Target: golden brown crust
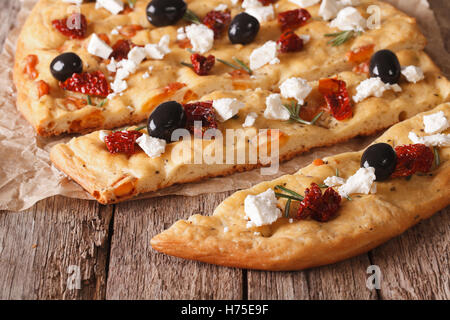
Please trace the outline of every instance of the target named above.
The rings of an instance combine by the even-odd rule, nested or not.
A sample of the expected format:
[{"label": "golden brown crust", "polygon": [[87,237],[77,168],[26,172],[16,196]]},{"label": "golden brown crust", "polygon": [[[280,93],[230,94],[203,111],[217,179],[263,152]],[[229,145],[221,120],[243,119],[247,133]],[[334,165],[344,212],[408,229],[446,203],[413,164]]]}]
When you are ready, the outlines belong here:
[{"label": "golden brown crust", "polygon": [[[63,51],[73,51],[81,56],[88,72],[100,70],[108,75],[105,62],[87,53],[86,47],[90,37],[82,40],[69,40],[57,32],[51,25],[52,19],[59,19],[68,15],[71,5],[58,0],[40,0],[26,21],[18,40],[14,73],[14,80],[18,93],[18,109],[33,126],[40,135],[49,136],[64,133],[84,133],[99,129],[110,129],[143,121],[161,100],[160,95],[168,84],[175,82],[185,83],[187,86],[168,96],[162,98],[182,101],[186,93],[190,91],[200,98],[217,90],[231,90],[237,87],[271,89],[277,87],[284,80],[293,76],[299,76],[309,80],[316,80],[352,68],[351,64],[343,59],[347,51],[371,43],[375,43],[375,50],[386,48],[396,51],[407,49],[423,50],[426,40],[418,29],[415,19],[407,16],[390,5],[382,2],[364,0],[359,8],[364,13],[367,6],[374,3],[380,6],[382,15],[382,25],[380,29],[369,30],[355,39],[339,47],[332,47],[326,44],[327,39],[322,34],[333,31],[318,16],[318,5],[308,8],[313,17],[307,25],[296,30],[300,34],[308,34],[313,38],[301,52],[285,55],[281,59],[281,63],[263,68],[255,72],[256,79],[235,81],[227,74],[231,69],[218,63],[210,76],[200,77],[194,74],[191,70],[181,66],[180,61],[189,61],[189,53],[175,42],[177,28],[188,23],[180,22],[175,26],[154,29],[145,19],[145,8],[148,1],[138,0],[134,12],[124,15],[112,15],[104,9],[96,10],[95,3],[84,3],[80,9],[89,21],[88,34],[97,33],[104,33],[109,36],[112,44],[124,36],[111,34],[114,28],[120,25],[139,25],[144,28],[130,40],[139,45],[157,42],[163,34],[169,34],[172,40],[170,45],[172,52],[162,61],[148,60],[141,64],[137,72],[128,79],[129,89],[121,96],[108,101],[102,110],[94,106],[85,106],[77,110],[64,106],[64,98],[71,97],[86,99],[84,95],[63,91],[49,72],[49,65],[53,58]],[[236,55],[247,63],[252,50],[269,40],[277,40],[280,32],[276,19],[262,24],[260,32],[255,42],[244,47],[230,45],[226,36],[216,41],[215,46],[210,53],[223,59],[231,61],[232,56]],[[201,17],[221,3],[227,3],[233,15],[241,11],[240,3],[233,5],[227,0],[192,0],[187,3]],[[37,55],[39,62],[37,68],[40,76],[32,81],[23,71],[24,59],[31,54]],[[35,81],[42,80],[50,85],[50,95],[38,99]],[[286,0],[280,0],[275,11],[279,12],[299,7]],[[147,80],[141,77],[149,66],[153,66],[153,73]],[[94,104],[99,103],[100,99],[94,98]],[[134,107],[134,111],[130,112],[128,106]],[[401,34],[395,31],[399,29],[403,30]]]},{"label": "golden brown crust", "polygon": [[[197,215],[193,216],[187,221],[179,221],[166,231],[154,237],[151,242],[153,248],[170,255],[224,266],[268,270],[298,270],[333,263],[363,253],[400,234],[420,221],[429,217],[450,204],[450,147],[440,148],[440,166],[432,169],[430,174],[414,175],[411,180],[399,178],[377,183],[377,194],[351,196],[353,201],[343,200],[338,217],[326,223],[304,220],[291,223],[285,218],[281,218],[272,225],[247,230],[243,202],[247,194],[257,194],[280,184],[285,184],[289,188],[301,193],[311,182],[322,183],[325,178],[334,174],[335,168],[339,168],[341,176],[347,178],[358,169],[362,152],[347,153],[326,158],[327,164],[320,166],[311,165],[302,169],[294,175],[287,175],[276,180],[262,183],[250,189],[237,192],[223,202],[210,217]],[[386,142],[394,145],[409,144],[408,133],[412,130],[419,133],[423,126],[422,119],[423,113],[411,119],[395,125],[379,138],[376,142]],[[429,114],[442,110],[450,119],[450,103],[423,114]],[[255,230],[262,235],[254,235]],[[225,232],[225,226],[230,230]]]}]

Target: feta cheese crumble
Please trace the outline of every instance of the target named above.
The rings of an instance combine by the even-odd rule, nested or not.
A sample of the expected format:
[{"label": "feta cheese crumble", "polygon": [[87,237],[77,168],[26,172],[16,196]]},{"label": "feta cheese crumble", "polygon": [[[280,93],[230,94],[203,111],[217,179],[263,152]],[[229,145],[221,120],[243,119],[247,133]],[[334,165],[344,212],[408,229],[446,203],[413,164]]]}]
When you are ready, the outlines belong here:
[{"label": "feta cheese crumble", "polygon": [[412,82],[415,83],[424,79],[424,74],[421,68],[416,66],[410,65],[411,66],[403,67],[401,73],[404,75],[408,82]]},{"label": "feta cheese crumble", "polygon": [[257,195],[248,195],[245,199],[244,204],[245,216],[251,220],[247,224],[247,228],[258,226],[266,225],[274,223],[277,219],[281,217],[281,210],[277,206],[277,199],[274,190],[269,188],[268,190],[264,192]]},{"label": "feta cheese crumble", "polygon": [[263,4],[257,0],[244,0],[242,4],[242,8],[244,8],[246,13],[255,17],[260,23],[268,21],[274,19],[274,10],[272,4],[266,5],[268,6],[263,6]]},{"label": "feta cheese crumble", "polygon": [[70,3],[78,5],[81,5],[83,1],[84,0],[63,0],[63,2]]},{"label": "feta cheese crumble", "polygon": [[415,144],[423,144],[429,147],[443,147],[450,146],[450,134],[437,134],[426,136],[421,137],[417,136],[417,134],[411,131],[408,136],[409,139]]},{"label": "feta cheese crumble", "polygon": [[258,116],[255,112],[252,112],[247,115],[245,120],[242,126],[245,127],[249,127],[253,126]]},{"label": "feta cheese crumble", "polygon": [[99,139],[103,142],[105,142],[105,138],[109,135],[109,132],[104,130],[100,130],[102,131],[99,131]]},{"label": "feta cheese crumble", "polygon": [[288,79],[283,82],[280,86],[281,95],[285,98],[293,98],[297,100],[300,105],[304,105],[304,99],[309,95],[312,90],[312,88],[305,79],[292,77]]},{"label": "feta cheese crumble", "polygon": [[372,189],[372,185],[376,178],[375,173],[375,168],[367,166],[367,161],[364,168],[361,168],[345,182],[342,186],[338,188],[338,192],[341,197],[347,197],[351,194],[356,193],[369,194]]},{"label": "feta cheese crumble", "polygon": [[330,27],[339,29],[342,31],[349,31],[351,30],[359,32],[359,31],[363,31],[366,25],[366,21],[361,15],[358,10],[353,7],[346,7],[338,12],[337,17],[330,22]]},{"label": "feta cheese crumble", "polygon": [[166,145],[166,141],[164,140],[152,137],[146,134],[142,134],[138,139],[137,137],[136,142],[147,155],[151,158],[156,158],[160,156],[165,152]]},{"label": "feta cheese crumble", "polygon": [[364,100],[370,96],[381,97],[386,90],[391,90],[391,89],[395,92],[400,92],[402,91],[401,87],[397,84],[392,84],[394,85],[384,83],[379,77],[374,77],[365,80],[360,83],[356,89],[357,92],[355,96],[353,96],[353,100],[357,103]]},{"label": "feta cheese crumble", "polygon": [[187,37],[185,30],[185,28],[183,27],[181,27],[177,29],[177,40],[180,41],[185,40]]},{"label": "feta cheese crumble", "polygon": [[264,45],[260,47],[253,50],[250,56],[250,70],[256,70],[269,63],[273,64],[275,63],[279,63],[279,59],[277,59],[277,46],[275,41],[267,41]]},{"label": "feta cheese crumble", "polygon": [[133,61],[134,64],[139,65],[146,57],[146,51],[144,48],[136,46],[130,50],[127,57],[129,61],[130,60]]},{"label": "feta cheese crumble", "polygon": [[220,4],[213,10],[218,11],[224,11],[228,9],[228,5],[226,4]]},{"label": "feta cheese crumble", "polygon": [[445,130],[450,127],[450,125],[446,117],[445,116],[443,111],[439,111],[439,112],[432,114],[423,116],[424,129],[425,133],[429,133],[430,134],[435,133],[439,133]]},{"label": "feta cheese crumble", "polygon": [[213,107],[219,116],[219,120],[222,122],[228,120],[238,113],[240,109],[242,109],[245,105],[245,104],[233,98],[225,98],[221,99],[218,99],[213,101]]},{"label": "feta cheese crumble", "polygon": [[162,60],[166,54],[170,53],[171,51],[169,47],[170,40],[170,36],[169,35],[165,35],[163,36],[162,36],[158,44],[148,44],[145,46],[145,50],[147,54],[148,57],[155,60]]},{"label": "feta cheese crumble", "polygon": [[335,0],[322,0],[322,2],[319,9],[319,16],[320,16],[326,21],[328,21],[336,17],[336,16],[341,8],[340,3],[339,3]]},{"label": "feta cheese crumble", "polygon": [[88,45],[87,50],[90,54],[100,57],[107,60],[113,51],[113,50],[108,44],[101,39],[94,32],[91,37]]},{"label": "feta cheese crumble", "polygon": [[214,41],[214,34],[213,30],[202,24],[193,24],[185,27],[187,37],[190,41],[192,45],[194,51],[203,54],[207,52],[212,49]]},{"label": "feta cheese crumble", "polygon": [[292,3],[296,4],[301,7],[303,8],[311,6],[316,4],[320,2],[320,0],[288,0]]},{"label": "feta cheese crumble", "polygon": [[96,3],[96,9],[103,8],[104,8],[109,11],[113,14],[117,15],[119,13],[124,9],[124,3],[120,0],[97,0]]},{"label": "feta cheese crumble", "polygon": [[280,94],[270,94],[266,99],[266,108],[264,112],[264,117],[268,119],[277,120],[289,120],[290,116],[290,114],[288,110],[284,107],[282,103]]},{"label": "feta cheese crumble", "polygon": [[333,176],[329,176],[331,177],[327,177],[324,181],[324,184],[329,187],[333,187],[338,185],[342,185],[345,184],[345,179],[344,179],[341,177]]}]

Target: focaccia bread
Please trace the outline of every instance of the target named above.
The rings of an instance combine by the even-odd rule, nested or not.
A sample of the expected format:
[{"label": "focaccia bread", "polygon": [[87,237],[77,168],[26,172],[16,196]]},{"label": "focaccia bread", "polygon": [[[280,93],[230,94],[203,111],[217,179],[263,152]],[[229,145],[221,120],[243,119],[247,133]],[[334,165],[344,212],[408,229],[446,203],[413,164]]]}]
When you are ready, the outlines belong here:
[{"label": "focaccia bread", "polygon": [[[249,149],[261,129],[280,129],[279,134],[275,138],[279,146],[279,161],[287,159],[315,147],[331,145],[359,135],[369,135],[419,113],[431,109],[445,101],[449,101],[450,85],[425,53],[419,51],[405,50],[397,54],[402,65],[417,65],[424,71],[424,79],[416,83],[411,83],[402,78],[399,83],[402,92],[386,91],[381,97],[370,97],[352,106],[353,117],[339,122],[326,112],[314,125],[306,125],[291,121],[271,120],[264,117],[265,102],[270,90],[219,91],[203,97],[204,100],[214,100],[226,97],[235,98],[246,105],[235,117],[219,124],[218,128],[222,133],[227,129],[242,129],[242,136],[246,137],[244,145],[233,145],[234,151],[245,149],[246,159],[245,163],[215,164],[195,164],[192,158],[195,151],[210,154],[215,149],[208,149],[213,142],[203,140],[203,146],[195,143],[193,138],[168,144],[164,153],[160,157],[151,158],[140,149],[133,155],[119,154],[111,154],[100,137],[100,132],[95,132],[85,136],[74,138],[69,143],[56,145],[51,151],[51,159],[56,166],[76,181],[101,203],[113,203],[132,198],[141,193],[153,191],[175,184],[196,181],[210,177],[226,175],[238,171],[246,170],[259,166],[262,162],[252,163],[248,160]],[[368,76],[352,72],[338,73],[337,78],[346,82],[350,97],[356,94],[356,87]],[[310,82],[312,90],[305,101],[308,108],[315,108],[322,105],[323,97],[318,91],[318,81]],[[193,151],[188,159],[180,159],[171,154],[182,145]],[[258,115],[254,124],[246,128],[242,127],[247,115],[253,112]]]},{"label": "focaccia bread", "polygon": [[[40,135],[49,136],[64,133],[91,131],[101,129],[110,129],[143,121],[159,103],[169,100],[184,102],[201,99],[215,91],[227,91],[251,89],[276,90],[283,81],[294,76],[312,81],[351,69],[355,66],[344,57],[351,50],[373,44],[375,51],[386,48],[398,52],[406,49],[423,50],[426,40],[419,31],[414,18],[409,17],[392,6],[383,2],[362,0],[356,7],[365,18],[370,17],[367,8],[374,4],[380,7],[381,25],[379,29],[370,29],[338,46],[331,46],[324,34],[336,32],[319,14],[319,4],[306,8],[312,16],[304,26],[294,29],[296,33],[310,39],[301,51],[280,55],[280,63],[267,65],[254,71],[251,77],[238,75],[228,66],[217,62],[209,75],[199,76],[180,62],[189,62],[191,54],[185,49],[191,45],[185,40],[177,40],[179,28],[190,24],[182,19],[175,25],[156,28],[147,21],[145,11],[148,0],[137,0],[133,9],[127,6],[118,14],[113,14],[104,8],[97,8],[93,1],[84,1],[79,8],[87,21],[87,32],[82,38],[72,39],[58,31],[52,22],[66,18],[76,9],[70,1],[54,0],[40,0],[28,18],[18,39],[14,72],[14,80],[18,93],[18,109],[33,126]],[[59,82],[50,73],[50,64],[54,58],[65,52],[75,52],[83,61],[83,72],[91,73],[101,71],[105,76],[110,87],[116,74],[108,69],[111,59],[104,59],[91,54],[87,51],[90,41],[96,35],[108,42],[111,48],[121,40],[130,40],[133,45],[142,46],[156,44],[165,36],[170,36],[168,47],[171,51],[159,60],[147,57],[126,80],[128,89],[107,99],[61,89]],[[282,32],[277,22],[277,14],[300,7],[292,1],[280,0],[273,5],[274,15],[267,21],[261,21],[261,29],[253,42],[247,45],[231,44],[225,33],[216,39],[213,48],[207,52],[230,63],[235,57],[248,64],[252,51],[269,41],[277,41]],[[219,0],[187,0],[188,8],[201,18],[222,4],[226,4],[232,18],[243,10],[241,1]]]},{"label": "focaccia bread", "polygon": [[[376,188],[368,194],[351,194],[347,199],[342,198],[341,205],[334,218],[326,222],[320,222],[310,219],[294,220],[295,214],[291,208],[291,219],[282,216],[273,223],[257,227],[248,225],[244,202],[249,195],[257,195],[279,185],[303,195],[312,183],[323,184],[327,177],[338,175],[346,180],[360,168],[363,152],[346,153],[326,158],[321,162],[312,164],[300,170],[295,175],[287,175],[273,181],[263,182],[250,189],[237,192],[224,201],[214,212],[212,216],[195,215],[188,219],[176,222],[172,227],[153,238],[151,242],[154,249],[173,256],[226,266],[267,270],[296,270],[333,263],[365,252],[398,235],[422,220],[427,218],[450,204],[450,138],[448,124],[450,117],[450,104],[446,103],[430,111],[395,125],[379,138],[375,143],[383,142],[396,147],[425,141],[433,146],[440,138],[442,147],[435,147],[434,157],[428,157],[432,162],[429,172],[393,178],[376,183]],[[430,137],[424,124],[426,115],[433,115],[442,120],[441,111],[447,120],[447,126],[441,126],[442,131]],[[278,206],[285,212],[286,199],[278,199]],[[437,124],[435,117],[431,124]]]}]

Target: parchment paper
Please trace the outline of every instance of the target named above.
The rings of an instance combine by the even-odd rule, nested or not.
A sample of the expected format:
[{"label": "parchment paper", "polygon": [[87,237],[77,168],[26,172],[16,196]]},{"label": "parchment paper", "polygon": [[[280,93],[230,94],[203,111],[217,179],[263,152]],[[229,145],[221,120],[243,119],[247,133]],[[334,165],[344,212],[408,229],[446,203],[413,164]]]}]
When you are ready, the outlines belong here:
[{"label": "parchment paper", "polygon": [[[69,197],[83,199],[93,199],[79,185],[72,181],[53,167],[49,159],[49,149],[58,142],[65,141],[70,137],[46,139],[37,136],[32,128],[17,111],[15,105],[15,90],[12,78],[12,70],[14,59],[15,44],[24,21],[37,0],[20,0],[22,6],[14,28],[7,37],[0,60],[0,130],[0,210],[9,210],[18,211],[27,209],[40,200],[56,195],[63,195]],[[388,0],[388,1],[417,19],[421,28],[428,40],[427,51],[448,76],[450,72],[450,57],[444,48],[443,41],[437,22],[426,0]],[[180,195],[193,196],[205,193],[212,193],[247,188],[261,181],[272,179],[276,176],[262,176],[259,169],[248,172],[236,174],[228,177],[211,179],[204,182],[174,186],[161,191],[143,195],[137,199],[168,195]],[[331,148],[320,148],[292,160],[281,165],[277,176],[295,172],[315,159],[342,152],[358,150],[364,147],[372,141],[375,137],[355,139]]]}]

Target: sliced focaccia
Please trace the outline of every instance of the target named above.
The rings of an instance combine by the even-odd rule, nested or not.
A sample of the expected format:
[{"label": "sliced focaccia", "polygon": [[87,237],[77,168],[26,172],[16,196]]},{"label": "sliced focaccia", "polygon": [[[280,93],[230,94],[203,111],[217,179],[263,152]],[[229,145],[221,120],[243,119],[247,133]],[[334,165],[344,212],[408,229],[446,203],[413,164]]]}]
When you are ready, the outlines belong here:
[{"label": "sliced focaccia", "polygon": [[[259,1],[203,0],[186,1],[190,15],[169,26],[156,27],[148,22],[146,11],[147,1],[85,1],[78,7],[69,1],[53,0],[40,0],[25,23],[17,44],[14,79],[18,94],[18,108],[40,135],[49,136],[63,133],[92,131],[96,129],[110,129],[143,121],[157,105],[168,100],[183,102],[200,99],[213,92],[261,88],[270,91],[292,76],[314,80],[354,68],[355,63],[345,57],[347,52],[371,45],[375,51],[386,48],[396,52],[406,49],[422,50],[426,41],[419,31],[415,21],[390,5],[379,1],[355,1],[355,7],[366,20],[371,14],[367,7],[376,4],[380,10],[380,27],[371,29],[342,31],[338,28],[329,26],[330,15],[329,8],[321,9],[319,4],[306,8],[308,14],[302,15],[306,22],[297,25],[281,24],[277,21],[282,13],[291,10],[300,10],[299,2],[283,0],[264,6]],[[223,24],[222,33],[218,33],[213,43],[201,41],[210,36],[204,29],[192,29],[193,37],[184,32],[184,27],[196,25],[186,20],[196,21],[205,19],[213,10],[222,12],[232,18],[245,10],[260,19],[260,29],[253,41],[245,45],[231,43],[226,31],[229,21]],[[187,49],[193,47],[199,54],[216,56],[216,63],[207,75],[201,76],[182,64],[191,62],[192,54]],[[287,48],[293,36],[297,43],[296,52],[277,53],[273,50],[285,27],[294,30],[296,35],[285,36]],[[254,68],[251,76],[245,69],[235,70],[229,64],[237,65],[235,58]],[[252,60],[252,52],[266,44],[269,51]],[[71,33],[70,29],[78,16],[80,30]],[[76,66],[61,75],[61,64]],[[118,66],[117,59],[135,63],[131,68],[129,63]],[[327,43],[334,38],[324,35],[339,32],[333,43]],[[269,55],[274,55],[270,63],[260,66]],[[80,58],[72,56],[60,56],[71,52]],[[132,46],[135,50],[131,56],[128,52]],[[57,78],[52,74],[51,69],[56,72]],[[131,8],[127,3],[135,3]]]},{"label": "sliced focaccia", "polygon": [[[115,136],[111,131],[94,132],[85,136],[74,138],[69,143],[56,145],[51,151],[51,158],[54,164],[80,184],[101,203],[112,203],[132,198],[141,193],[153,191],[175,184],[196,181],[210,177],[226,175],[238,171],[247,170],[274,161],[269,159],[271,146],[277,145],[279,151],[275,162],[285,160],[315,147],[331,145],[359,135],[369,135],[419,113],[433,108],[450,98],[450,85],[423,51],[400,51],[398,55],[401,65],[407,66],[412,65],[424,72],[423,79],[414,83],[403,77],[395,86],[377,96],[361,97],[368,92],[362,84],[369,80],[366,75],[350,72],[339,73],[335,78],[303,83],[301,88],[309,87],[311,91],[305,98],[299,114],[288,113],[289,120],[275,117],[284,115],[288,109],[281,105],[279,110],[271,109],[272,97],[280,99],[280,95],[264,90],[219,91],[203,97],[203,102],[229,99],[242,106],[238,112],[224,122],[217,121],[217,129],[225,136],[224,141],[199,139],[193,137],[168,144],[161,152],[161,146],[151,146],[149,152],[136,147],[134,152],[114,153],[102,139],[107,136]],[[349,113],[345,119],[337,120],[332,112],[322,106],[327,104],[320,88],[323,81],[339,82],[343,84],[350,99],[363,100],[357,103],[352,101],[349,105]],[[242,143],[227,144],[226,129],[235,129],[234,133],[241,139]],[[231,151],[235,154],[244,155],[241,161],[225,161],[226,154]],[[212,161],[208,163],[208,158],[213,158],[223,146],[223,161]],[[179,152],[186,149],[191,152],[186,156],[178,156]],[[282,99],[288,106],[296,99]],[[194,155],[202,154],[200,163],[195,161]],[[247,118],[254,116],[254,122],[248,125]],[[150,138],[145,130],[141,130],[145,137]],[[268,150],[266,159],[263,151]],[[258,159],[250,158],[256,154]]]},{"label": "sliced focaccia", "polygon": [[[227,266],[268,270],[297,270],[336,262],[370,250],[402,232],[450,204],[450,132],[449,128],[450,104],[446,103],[432,110],[395,125],[364,151],[342,154],[319,160],[291,175],[287,175],[275,180],[259,184],[250,189],[237,192],[223,202],[211,216],[194,215],[188,219],[176,222],[172,227],[153,238],[151,242],[154,249],[174,256]],[[292,198],[288,207],[288,198]]]}]

